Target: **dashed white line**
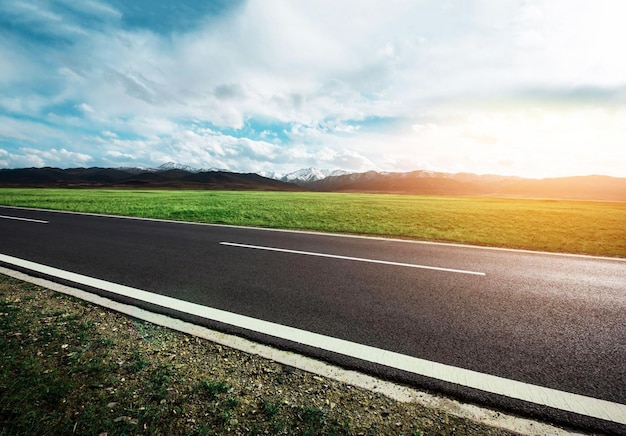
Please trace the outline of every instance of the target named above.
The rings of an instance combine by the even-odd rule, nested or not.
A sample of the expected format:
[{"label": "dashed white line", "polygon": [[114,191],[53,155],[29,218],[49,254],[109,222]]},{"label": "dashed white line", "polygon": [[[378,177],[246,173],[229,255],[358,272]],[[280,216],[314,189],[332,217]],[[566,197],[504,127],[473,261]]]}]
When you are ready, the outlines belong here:
[{"label": "dashed white line", "polygon": [[0,219],[6,219],[23,221],[37,223],[41,223],[46,224],[50,222],[48,221],[19,217],[9,216],[0,215]]},{"label": "dashed white line", "polygon": [[262,246],[244,244],[227,242],[220,242],[221,245],[235,247],[270,251],[294,254],[337,259],[387,265],[423,269],[465,274],[483,276],[487,275],[483,272],[480,272],[431,266],[422,265],[379,260],[355,257],[313,252],[286,249]]},{"label": "dashed white line", "polygon": [[0,254],[0,262],[109,292],[221,323],[257,332],[269,336],[279,338],[369,362],[503,396],[581,415],[626,425],[626,405],[513,380],[435,362],[307,331],[205,306],[70,272],[6,255]]}]

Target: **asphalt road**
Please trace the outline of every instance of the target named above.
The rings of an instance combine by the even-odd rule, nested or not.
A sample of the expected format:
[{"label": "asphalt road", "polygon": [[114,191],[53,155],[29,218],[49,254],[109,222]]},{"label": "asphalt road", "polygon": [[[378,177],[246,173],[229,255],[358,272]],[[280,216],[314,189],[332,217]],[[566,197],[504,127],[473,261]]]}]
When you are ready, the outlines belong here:
[{"label": "asphalt road", "polygon": [[493,405],[615,433],[625,432],[626,405],[626,261],[622,260],[388,240],[142,220],[0,207],[0,254],[265,321],[454,367],[605,401],[617,405],[618,423],[539,405],[399,369],[307,345],[242,328],[143,303],[138,304],[198,322],[381,375]]}]

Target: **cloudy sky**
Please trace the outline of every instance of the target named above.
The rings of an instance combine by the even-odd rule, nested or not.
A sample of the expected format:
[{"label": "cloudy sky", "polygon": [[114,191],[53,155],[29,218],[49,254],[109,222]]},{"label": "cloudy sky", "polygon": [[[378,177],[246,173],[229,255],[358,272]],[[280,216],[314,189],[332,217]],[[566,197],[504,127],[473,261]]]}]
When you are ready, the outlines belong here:
[{"label": "cloudy sky", "polygon": [[624,54],[626,3],[622,0],[213,0],[0,0],[0,168],[55,166],[153,167],[167,162],[244,172],[274,171],[284,173],[306,167],[330,169],[404,171],[419,169],[452,172],[489,173],[538,177],[597,174],[626,177],[626,58]]}]

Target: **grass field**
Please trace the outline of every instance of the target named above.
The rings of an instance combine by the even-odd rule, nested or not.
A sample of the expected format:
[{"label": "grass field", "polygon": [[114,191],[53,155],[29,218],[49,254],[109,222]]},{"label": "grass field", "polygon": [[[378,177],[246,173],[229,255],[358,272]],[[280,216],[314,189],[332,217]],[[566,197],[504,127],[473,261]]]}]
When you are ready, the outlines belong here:
[{"label": "grass field", "polygon": [[0,189],[0,204],[7,205],[201,222],[292,229],[297,229],[452,242],[557,252],[626,257],[626,203],[462,197],[448,197],[371,194],[203,191],[151,190],[147,191],[60,189]]}]

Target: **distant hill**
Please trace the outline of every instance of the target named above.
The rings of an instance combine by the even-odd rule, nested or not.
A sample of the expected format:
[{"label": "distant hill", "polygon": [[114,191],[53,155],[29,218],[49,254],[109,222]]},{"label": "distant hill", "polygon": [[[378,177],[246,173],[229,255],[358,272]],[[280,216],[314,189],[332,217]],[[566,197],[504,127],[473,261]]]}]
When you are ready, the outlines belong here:
[{"label": "distant hill", "polygon": [[396,193],[422,195],[442,195],[487,196],[532,198],[568,199],[614,201],[626,201],[626,179],[603,176],[585,176],[558,178],[536,179],[490,175],[478,175],[463,173],[453,174],[424,171],[416,171],[404,173],[383,173],[372,171],[369,172],[330,176],[320,180],[299,184],[310,190],[324,192],[355,192]]},{"label": "distant hill", "polygon": [[523,179],[501,185],[494,193],[499,195],[548,198],[571,199],[599,200],[614,201],[626,201],[626,179],[603,176],[580,176],[578,177],[552,178],[536,180],[537,179]]},{"label": "distant hill", "polygon": [[584,176],[560,178],[532,179],[492,175],[478,175],[466,173],[453,174],[427,171],[415,171],[402,173],[386,172],[347,173],[339,170],[334,171],[311,169],[300,170],[283,177],[284,180],[266,177],[253,173],[246,174],[217,170],[199,170],[175,164],[168,164],[155,169],[119,168],[76,168],[68,169],[50,168],[0,169],[0,187],[100,187],[154,189],[268,190],[277,191],[359,192],[370,193],[393,193],[423,195],[448,195],[590,200],[607,201],[626,201],[626,178],[617,178],[605,176]]},{"label": "distant hill", "polygon": [[245,174],[220,171],[192,171],[186,168],[176,168],[170,166],[160,169],[140,169],[134,168],[122,169],[100,168],[75,168],[69,169],[49,168],[0,169],[0,187],[95,187],[185,189],[263,190],[288,191],[301,191],[306,190],[297,185],[263,177],[257,174]]}]

